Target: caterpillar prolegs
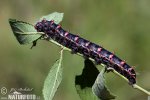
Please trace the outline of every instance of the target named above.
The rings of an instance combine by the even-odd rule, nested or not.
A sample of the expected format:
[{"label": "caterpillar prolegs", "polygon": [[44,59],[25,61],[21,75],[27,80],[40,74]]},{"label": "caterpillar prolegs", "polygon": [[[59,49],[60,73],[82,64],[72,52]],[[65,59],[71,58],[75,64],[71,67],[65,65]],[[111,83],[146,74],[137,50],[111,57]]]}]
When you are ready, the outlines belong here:
[{"label": "caterpillar prolegs", "polygon": [[62,45],[70,49],[75,53],[77,52],[88,58],[90,58],[94,59],[97,64],[101,64],[101,63],[106,65],[107,67],[112,68],[128,79],[131,84],[135,84],[136,82],[136,74],[133,68],[129,66],[126,62],[122,60],[112,53],[100,46],[87,40],[80,37],[76,35],[70,33],[66,31],[59,25],[55,23],[52,20],[50,21],[44,19],[40,22],[39,22],[35,25],[35,29],[39,32],[44,32],[47,37],[52,39]]}]

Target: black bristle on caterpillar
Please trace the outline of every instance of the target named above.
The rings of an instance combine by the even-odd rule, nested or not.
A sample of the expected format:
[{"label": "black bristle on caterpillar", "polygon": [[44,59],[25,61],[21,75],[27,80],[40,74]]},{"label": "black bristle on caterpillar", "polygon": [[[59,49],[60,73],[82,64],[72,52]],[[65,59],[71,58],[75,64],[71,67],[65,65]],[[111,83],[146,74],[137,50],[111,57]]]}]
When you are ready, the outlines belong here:
[{"label": "black bristle on caterpillar", "polygon": [[122,75],[128,79],[131,84],[135,84],[136,82],[136,74],[133,68],[129,66],[126,62],[122,60],[112,53],[108,51],[102,47],[98,45],[80,37],[76,35],[70,33],[66,31],[59,25],[55,23],[51,20],[52,21],[48,21],[44,19],[40,22],[39,22],[35,25],[35,29],[39,32],[44,32],[47,37],[52,39],[62,45],[72,50],[72,52],[77,53],[77,52],[83,55],[84,57],[89,58],[89,57],[95,60],[96,63],[99,64],[103,63],[104,64],[108,67],[112,68]]}]

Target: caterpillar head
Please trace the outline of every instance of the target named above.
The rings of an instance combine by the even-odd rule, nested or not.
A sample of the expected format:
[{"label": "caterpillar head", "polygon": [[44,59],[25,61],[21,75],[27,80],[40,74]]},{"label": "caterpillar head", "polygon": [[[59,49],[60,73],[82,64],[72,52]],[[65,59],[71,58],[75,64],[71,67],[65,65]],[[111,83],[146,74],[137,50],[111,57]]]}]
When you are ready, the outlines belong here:
[{"label": "caterpillar head", "polygon": [[48,21],[45,19],[44,19],[41,21],[36,23],[36,25],[34,26],[37,31],[40,32],[49,33],[53,33],[50,31],[53,31],[54,26],[53,25],[54,21],[53,20],[49,21]]}]

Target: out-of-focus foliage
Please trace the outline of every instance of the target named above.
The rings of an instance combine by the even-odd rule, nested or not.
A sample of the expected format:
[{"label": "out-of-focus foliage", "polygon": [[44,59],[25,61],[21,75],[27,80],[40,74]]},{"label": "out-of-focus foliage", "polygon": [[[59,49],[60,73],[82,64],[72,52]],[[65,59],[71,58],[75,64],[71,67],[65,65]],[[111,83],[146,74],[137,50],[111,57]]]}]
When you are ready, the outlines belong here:
[{"label": "out-of-focus foliage", "polygon": [[[64,29],[68,30],[96,43],[101,45],[107,49],[111,51],[115,51],[115,54],[121,58],[126,60],[130,65],[136,66],[135,70],[139,73],[137,76],[137,83],[147,89],[150,89],[150,81],[149,76],[150,66],[149,68],[150,63],[149,59],[150,55],[150,11],[149,13],[150,5],[150,0],[94,0],[96,1],[88,0],[1,0],[0,5],[0,71],[0,88],[4,86],[9,89],[12,88],[23,88],[25,87],[34,88],[32,92],[42,97],[42,88],[44,80],[49,70],[49,65],[54,63],[57,58],[59,57],[58,53],[61,49],[55,45],[45,41],[38,41],[37,46],[30,50],[31,45],[22,46],[18,43],[14,37],[8,22],[8,19],[11,18],[19,19],[24,21],[33,23],[36,21],[38,21],[41,16],[46,15],[52,12],[64,12],[64,19],[61,24]],[[83,68],[83,58],[73,55],[65,51],[63,64],[64,68],[64,78],[60,87],[57,93],[56,92],[55,100],[80,100],[76,92],[74,85],[74,81],[75,75],[80,74]],[[147,96],[136,90],[132,88],[123,80],[116,76],[112,72],[106,76],[108,81],[107,80],[108,86],[114,94],[118,95],[117,99],[120,100],[146,100]]]}]

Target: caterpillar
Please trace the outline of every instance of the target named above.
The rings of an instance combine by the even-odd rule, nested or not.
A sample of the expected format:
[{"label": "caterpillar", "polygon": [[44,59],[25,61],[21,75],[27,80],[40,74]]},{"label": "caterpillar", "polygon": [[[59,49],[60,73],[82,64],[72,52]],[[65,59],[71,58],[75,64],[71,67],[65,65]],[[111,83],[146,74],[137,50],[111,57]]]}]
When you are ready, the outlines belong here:
[{"label": "caterpillar", "polygon": [[36,23],[34,27],[39,32],[44,32],[44,35],[51,39],[52,39],[58,43],[70,49],[74,53],[79,53],[83,55],[83,56],[87,58],[91,58],[94,59],[97,64],[103,64],[107,66],[105,67],[111,68],[115,70],[122,75],[128,79],[130,84],[135,84],[136,82],[136,74],[134,68],[130,66],[123,60],[122,60],[118,57],[104,48],[98,45],[80,37],[76,35],[72,34],[67,31],[64,30],[61,26],[61,25],[55,23],[53,20],[49,21],[45,19],[44,19],[41,21]]}]

